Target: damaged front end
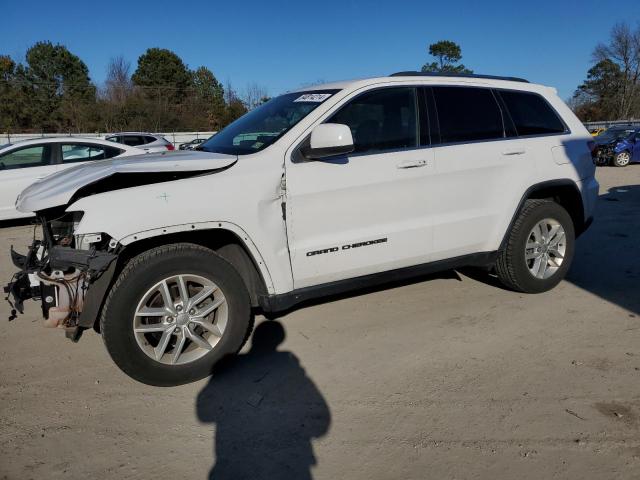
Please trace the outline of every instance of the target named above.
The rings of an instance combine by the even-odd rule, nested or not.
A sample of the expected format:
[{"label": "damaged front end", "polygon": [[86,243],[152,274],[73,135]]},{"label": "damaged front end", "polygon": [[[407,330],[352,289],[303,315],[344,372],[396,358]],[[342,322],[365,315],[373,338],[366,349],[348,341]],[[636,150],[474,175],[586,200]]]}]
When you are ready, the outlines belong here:
[{"label": "damaged front end", "polygon": [[24,312],[24,302],[29,299],[40,300],[45,327],[64,327],[68,338],[77,341],[83,330],[94,325],[104,294],[113,275],[117,257],[118,243],[104,234],[74,235],[74,230],[81,218],[82,212],[63,212],[47,211],[38,213],[37,219],[42,228],[42,239],[34,239],[25,255],[19,254],[11,246],[11,259],[19,270],[4,289],[11,307],[11,320]]}]

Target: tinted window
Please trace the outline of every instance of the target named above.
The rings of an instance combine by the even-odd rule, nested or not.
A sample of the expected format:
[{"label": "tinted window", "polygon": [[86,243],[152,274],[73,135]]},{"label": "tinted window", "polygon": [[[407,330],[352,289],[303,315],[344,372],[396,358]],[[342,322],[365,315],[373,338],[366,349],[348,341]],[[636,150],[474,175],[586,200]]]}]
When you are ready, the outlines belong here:
[{"label": "tinted window", "polygon": [[121,139],[117,136],[110,136],[112,137],[107,137],[106,140],[109,141],[117,143],[121,143]]},{"label": "tinted window", "polygon": [[500,138],[504,137],[504,131],[501,113],[499,107],[491,90],[482,88],[452,87],[434,87],[433,89],[440,129],[441,142],[445,143],[456,142],[464,142]]},{"label": "tinted window", "polygon": [[354,142],[355,152],[365,152],[416,147],[418,143],[418,127],[415,89],[408,87],[402,88],[386,88],[363,94],[349,103],[333,116],[328,122],[344,124],[350,127]]},{"label": "tinted window", "polygon": [[26,147],[0,155],[0,170],[24,168],[48,165],[51,163],[51,147],[48,145],[42,145],[38,146]]},{"label": "tinted window", "polygon": [[[144,141],[144,144],[146,144],[154,142],[158,139],[155,138],[150,136],[145,136],[143,137]],[[162,139],[164,140],[163,136]]]},{"label": "tinted window", "polygon": [[510,91],[500,91],[501,96],[508,109],[515,126],[517,132],[519,136],[556,133],[564,133],[565,127],[561,120],[548,103],[539,95],[533,93]]},{"label": "tinted window", "polygon": [[138,136],[127,135],[122,137],[121,142],[122,143],[129,146],[137,146],[145,144],[144,137]]},{"label": "tinted window", "polygon": [[88,161],[99,160],[115,157],[122,152],[120,149],[98,145],[78,144],[61,144],[62,160],[63,163],[68,163]]}]

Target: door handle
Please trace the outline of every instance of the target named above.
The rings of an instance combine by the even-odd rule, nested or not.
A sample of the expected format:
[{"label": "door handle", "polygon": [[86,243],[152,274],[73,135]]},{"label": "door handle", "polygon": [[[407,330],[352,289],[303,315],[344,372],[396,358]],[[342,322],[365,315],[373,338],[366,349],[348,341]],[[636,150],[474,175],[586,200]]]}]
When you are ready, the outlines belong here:
[{"label": "door handle", "polygon": [[526,153],[526,150],[523,148],[515,148],[511,149],[503,150],[502,155],[506,156],[521,155]]},{"label": "door handle", "polygon": [[407,160],[400,162],[397,166],[397,168],[402,169],[415,168],[427,166],[428,164],[427,160],[422,159],[420,160]]}]

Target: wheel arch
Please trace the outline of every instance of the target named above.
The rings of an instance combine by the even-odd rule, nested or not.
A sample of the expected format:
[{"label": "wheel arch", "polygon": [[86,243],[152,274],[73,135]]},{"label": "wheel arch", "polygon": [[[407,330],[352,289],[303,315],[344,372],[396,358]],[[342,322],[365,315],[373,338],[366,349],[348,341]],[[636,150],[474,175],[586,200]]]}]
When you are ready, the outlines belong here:
[{"label": "wheel arch", "polygon": [[526,190],[521,199],[503,236],[500,246],[500,251],[504,248],[513,225],[523,208],[526,201],[533,199],[548,199],[557,203],[567,210],[572,219],[576,236],[577,237],[585,230],[588,225],[585,218],[582,196],[578,187],[574,181],[570,179],[559,179],[541,182],[531,186]]},{"label": "wheel arch", "polygon": [[130,258],[142,252],[163,244],[187,242],[197,244],[214,250],[237,269],[245,282],[253,303],[257,304],[257,296],[272,292],[273,286],[270,275],[265,262],[255,245],[245,231],[235,225],[225,222],[208,222],[204,224],[190,224],[178,226],[160,228],[129,235],[118,242],[123,245],[120,263],[126,262]]},{"label": "wheel arch", "polygon": [[[215,222],[215,226],[207,228],[198,228],[196,224],[190,224],[184,228],[169,227],[130,235],[120,241],[121,247],[118,258],[107,284],[102,286],[103,292],[92,300],[100,303],[92,306],[91,321],[94,329],[99,330],[99,320],[106,294],[109,289],[129,260],[146,251],[162,245],[177,243],[191,243],[209,248],[214,251],[231,264],[238,271],[246,286],[250,296],[252,307],[259,307],[259,298],[273,292],[273,285],[264,260],[251,240],[239,227],[229,228],[222,222]],[[87,295],[92,293],[90,288]],[[83,326],[90,326],[88,322]]]}]

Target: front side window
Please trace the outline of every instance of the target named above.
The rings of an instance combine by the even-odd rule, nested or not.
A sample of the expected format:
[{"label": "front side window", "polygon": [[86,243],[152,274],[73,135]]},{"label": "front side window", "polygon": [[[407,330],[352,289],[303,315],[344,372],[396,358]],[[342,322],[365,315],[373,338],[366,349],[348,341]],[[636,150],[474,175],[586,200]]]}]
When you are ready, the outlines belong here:
[{"label": "front side window", "polygon": [[501,112],[494,96],[490,89],[467,87],[432,87],[435,100],[440,131],[441,143],[465,142],[504,138],[504,130]]},{"label": "front side window", "polygon": [[354,153],[372,152],[417,147],[419,139],[415,89],[411,87],[400,87],[398,88],[385,88],[365,93],[359,96],[350,102],[330,118],[328,122],[348,125],[351,130],[354,142]]},{"label": "front side window", "polygon": [[89,161],[106,159],[114,157],[118,155],[122,152],[120,149],[98,145],[78,144],[61,144],[62,160],[63,163],[69,163]]},{"label": "front side window", "polygon": [[244,155],[258,152],[266,148],[277,140],[311,112],[337,92],[339,90],[317,90],[285,94],[272,99],[233,122],[201,145],[198,149],[211,152],[239,155]]},{"label": "front side window", "polygon": [[51,162],[51,149],[50,145],[41,145],[37,146],[27,147],[16,150],[0,155],[0,170],[15,169],[32,167],[49,165]]},{"label": "front side window", "polygon": [[503,100],[515,125],[518,136],[564,133],[566,129],[563,123],[548,103],[539,95],[534,93],[502,90],[499,93]]}]

